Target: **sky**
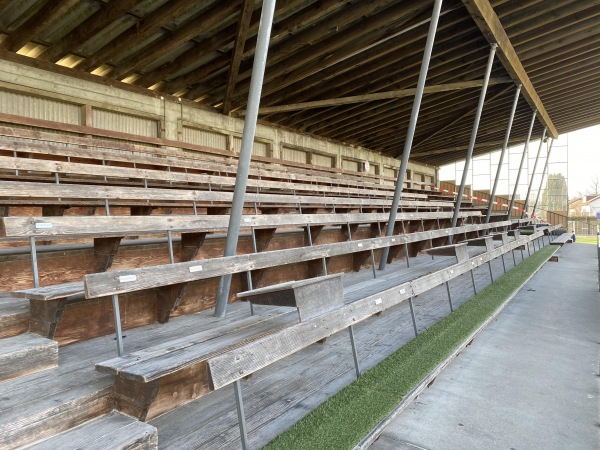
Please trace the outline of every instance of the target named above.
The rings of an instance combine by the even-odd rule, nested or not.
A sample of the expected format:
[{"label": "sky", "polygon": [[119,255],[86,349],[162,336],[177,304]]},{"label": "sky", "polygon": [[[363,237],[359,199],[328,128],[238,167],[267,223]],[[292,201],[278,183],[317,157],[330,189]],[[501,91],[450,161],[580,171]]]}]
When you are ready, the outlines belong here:
[{"label": "sky", "polygon": [[579,193],[583,194],[588,193],[594,177],[600,178],[600,125],[595,126],[567,134],[569,155],[568,164],[568,175],[569,195],[572,197]]},{"label": "sky", "polygon": [[[561,173],[567,178],[569,197],[573,198],[582,194],[591,193],[590,189],[594,178],[600,178],[600,125],[561,135],[553,145],[548,169],[549,173]],[[496,173],[500,151],[473,159],[467,179],[467,184],[472,184],[475,190],[490,190],[493,178]],[[524,146],[510,147],[501,172],[497,195],[504,195],[513,191]],[[535,161],[539,146],[539,139],[531,142],[517,191],[518,196],[522,198],[526,195],[531,173],[535,165]],[[455,180],[458,185],[461,179],[465,160],[440,168],[440,180]],[[548,144],[543,144],[532,185],[534,193],[539,188],[548,150]]]}]

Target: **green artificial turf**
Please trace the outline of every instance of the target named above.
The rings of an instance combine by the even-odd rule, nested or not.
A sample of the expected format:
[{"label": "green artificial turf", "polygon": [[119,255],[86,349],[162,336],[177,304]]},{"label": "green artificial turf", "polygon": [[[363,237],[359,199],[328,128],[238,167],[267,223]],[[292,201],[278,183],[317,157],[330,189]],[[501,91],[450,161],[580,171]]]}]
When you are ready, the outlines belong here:
[{"label": "green artificial turf", "polygon": [[449,315],[432,326],[377,365],[363,374],[359,379],[331,397],[288,430],[277,437],[266,446],[267,450],[286,449],[322,449],[326,450],[351,449],[397,406],[406,394],[424,378],[456,348],[503,303],[556,251],[557,247],[547,245],[491,284]]},{"label": "green artificial turf", "polygon": [[576,243],[581,243],[597,245],[598,240],[597,236],[577,236],[576,239]]}]

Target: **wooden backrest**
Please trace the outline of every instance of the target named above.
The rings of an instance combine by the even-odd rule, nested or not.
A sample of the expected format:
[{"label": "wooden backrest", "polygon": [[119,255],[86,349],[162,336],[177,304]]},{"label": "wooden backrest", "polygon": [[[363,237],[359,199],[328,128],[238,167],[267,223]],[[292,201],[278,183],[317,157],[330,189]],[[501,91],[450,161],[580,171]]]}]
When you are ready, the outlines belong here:
[{"label": "wooden backrest", "polygon": [[[15,238],[20,237],[24,238],[50,236],[91,236],[95,237],[122,236],[162,233],[169,231],[177,233],[194,232],[207,232],[224,231],[228,228],[229,215],[150,215],[141,220],[136,216],[68,216],[46,217],[19,216],[0,218],[0,237]],[[272,228],[313,225],[329,225],[371,223],[387,223],[389,213],[292,214],[282,214],[244,215],[241,220],[241,229],[254,228]],[[452,216],[452,212],[446,211],[427,212],[397,213],[396,221],[417,220],[447,219]],[[473,212],[464,212],[460,215],[478,215]]]},{"label": "wooden backrest", "polygon": [[[28,199],[60,199],[72,201],[81,200],[115,200],[146,201],[151,205],[151,201],[208,202],[218,202],[231,203],[234,194],[230,192],[217,191],[152,188],[140,188],[120,186],[92,185],[76,185],[9,181],[0,181],[0,199],[4,203],[11,203],[5,199],[23,198]],[[389,206],[391,200],[381,199],[371,199],[363,197],[328,197],[279,194],[247,193],[244,198],[247,204],[260,203],[274,204],[303,205],[311,204],[320,205],[327,205],[377,207]],[[402,200],[400,206],[405,207],[422,207],[433,208],[442,207],[451,208],[453,204],[448,202],[431,202],[420,200]]]},{"label": "wooden backrest", "polygon": [[304,247],[270,251],[265,252],[216,258],[208,260],[186,262],[135,269],[128,269],[111,272],[92,274],[84,276],[86,297],[91,298],[136,291],[220,276],[224,275],[330,257],[378,249],[407,243],[411,243],[473,231],[478,231],[503,227],[511,223],[509,221],[487,224],[476,224],[459,227],[412,233],[394,236],[342,242]]},{"label": "wooden backrest", "polygon": [[[69,175],[77,175],[87,177],[97,177],[99,181],[103,181],[104,177],[110,177],[112,185],[116,179],[128,180],[133,179],[155,182],[183,183],[177,187],[198,190],[199,186],[190,186],[184,183],[201,184],[205,189],[213,189],[220,190],[224,187],[231,190],[235,184],[234,177],[144,169],[139,168],[52,161],[46,160],[0,156],[0,170],[46,172],[50,174]],[[307,192],[334,195],[345,195],[389,198],[392,194],[388,191],[382,191],[375,189],[333,186],[286,181],[276,181],[252,179],[247,180],[248,191],[254,192],[258,190],[283,190],[291,192]],[[403,193],[401,198],[427,199],[426,194],[408,193]],[[90,179],[84,179],[83,183],[89,183]],[[71,179],[68,183],[74,183]]]}]

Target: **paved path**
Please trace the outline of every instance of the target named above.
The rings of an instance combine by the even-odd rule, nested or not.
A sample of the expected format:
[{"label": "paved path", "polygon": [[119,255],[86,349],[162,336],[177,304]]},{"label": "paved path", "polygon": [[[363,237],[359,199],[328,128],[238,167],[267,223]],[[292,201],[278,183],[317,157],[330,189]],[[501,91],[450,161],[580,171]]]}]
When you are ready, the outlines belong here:
[{"label": "paved path", "polygon": [[425,449],[429,450],[488,449],[522,450],[529,449],[600,449],[600,379],[598,372],[600,341],[600,295],[598,291],[598,263],[595,245],[568,244],[562,248],[559,262],[546,264],[524,287],[501,313],[454,362],[443,371],[430,388],[425,390],[415,402],[395,419],[371,448],[375,450]]}]

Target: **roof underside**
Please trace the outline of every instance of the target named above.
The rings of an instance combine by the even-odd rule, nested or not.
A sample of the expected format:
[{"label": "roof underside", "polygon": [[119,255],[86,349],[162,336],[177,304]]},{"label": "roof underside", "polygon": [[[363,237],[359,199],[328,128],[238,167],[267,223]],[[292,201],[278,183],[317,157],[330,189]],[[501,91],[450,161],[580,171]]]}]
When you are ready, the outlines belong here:
[{"label": "roof underside", "polygon": [[[237,114],[245,109],[262,2],[258,0],[83,0],[0,0],[1,58],[15,59],[15,53],[71,68],[74,75],[87,72],[194,101],[217,110]],[[260,107],[291,104],[412,88],[416,85],[434,0],[280,0],[277,4]],[[491,0],[490,2],[557,131],[563,133],[600,123],[600,0]],[[260,115],[263,121],[360,146],[397,158],[402,153],[413,97],[405,97]],[[424,95],[410,159],[438,166],[464,158],[480,91],[478,86]],[[482,80],[490,46],[461,0],[444,0],[426,86]],[[499,148],[503,140],[515,88],[504,65],[496,58],[491,77],[503,79],[489,87],[474,154],[482,154]],[[530,103],[520,98],[510,143],[523,142],[533,113]],[[544,125],[537,121],[533,136],[540,136]]]}]

